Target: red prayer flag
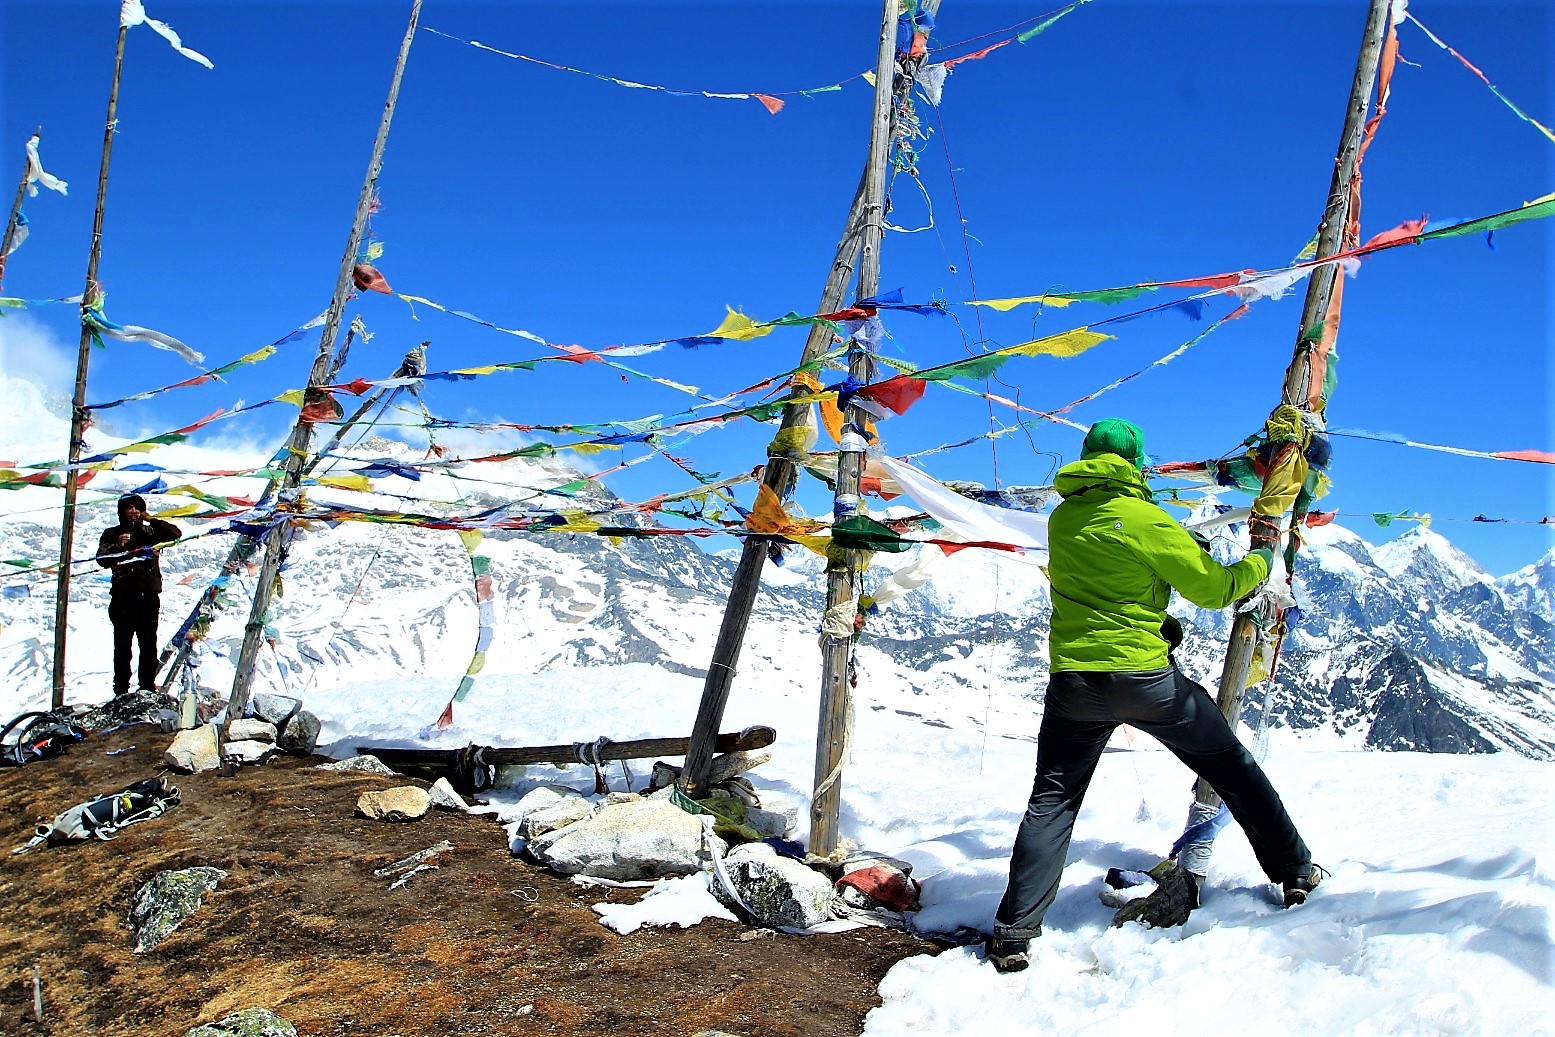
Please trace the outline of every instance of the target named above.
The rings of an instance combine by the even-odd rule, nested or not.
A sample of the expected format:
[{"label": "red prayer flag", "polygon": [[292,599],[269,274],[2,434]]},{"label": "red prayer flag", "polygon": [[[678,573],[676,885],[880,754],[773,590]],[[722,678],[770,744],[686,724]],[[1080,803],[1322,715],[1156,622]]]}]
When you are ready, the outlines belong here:
[{"label": "red prayer flag", "polygon": [[1313,528],[1329,524],[1334,521],[1338,514],[1338,511],[1323,512],[1315,511],[1307,514],[1304,520],[1304,525],[1308,528]]},{"label": "red prayer flag", "polygon": [[756,92],[753,96],[772,114],[776,114],[784,107],[784,101],[776,97],[769,95]]},{"label": "red prayer flag", "polygon": [[391,288],[381,273],[370,264],[362,263],[354,265],[352,274],[353,282],[359,290],[376,292],[388,295],[393,293]]},{"label": "red prayer flag", "polygon": [[867,385],[860,389],[855,395],[878,402],[898,415],[903,415],[924,395],[927,381],[903,374],[879,383]]}]

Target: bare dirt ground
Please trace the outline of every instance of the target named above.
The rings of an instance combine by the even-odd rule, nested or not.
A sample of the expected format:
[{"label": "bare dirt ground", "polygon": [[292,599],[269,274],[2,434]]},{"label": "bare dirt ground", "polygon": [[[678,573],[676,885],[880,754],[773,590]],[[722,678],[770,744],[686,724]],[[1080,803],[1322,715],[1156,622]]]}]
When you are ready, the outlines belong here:
[{"label": "bare dirt ground", "polygon": [[[593,903],[637,898],[641,891],[586,889],[510,856],[504,831],[492,818],[438,810],[414,823],[378,823],[354,814],[358,794],[407,780],[314,769],[325,760],[280,758],[234,775],[170,775],[183,800],[161,817],[128,827],[113,841],[64,844],[0,858],[0,1034],[173,1037],[245,1007],[267,1007],[289,1020],[303,1037],[573,1034],[689,1035],[710,1027],[752,1037],[858,1034],[882,976],[897,960],[937,948],[899,932],[877,929],[808,938],[772,936],[730,922],[708,921],[688,929],[642,929],[623,937],[599,925]],[[143,724],[90,736],[55,759],[0,771],[0,852],[27,841],[35,825],[92,796],[158,773],[169,736]],[[135,955],[126,918],[135,892],[159,871],[204,865],[230,873],[196,913],[157,948]],[[446,839],[455,847],[399,889],[372,871]],[[44,1014],[33,1020],[33,967],[41,969]]]}]

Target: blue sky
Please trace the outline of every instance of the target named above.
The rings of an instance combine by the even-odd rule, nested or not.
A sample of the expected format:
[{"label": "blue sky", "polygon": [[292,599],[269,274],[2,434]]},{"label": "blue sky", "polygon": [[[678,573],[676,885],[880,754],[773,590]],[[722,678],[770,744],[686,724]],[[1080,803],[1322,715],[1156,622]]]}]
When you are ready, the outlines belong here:
[{"label": "blue sky", "polygon": [[[760,320],[814,309],[866,153],[871,90],[855,76],[873,65],[878,11],[874,3],[718,4],[426,2],[422,26],[611,77],[693,91],[778,93],[850,81],[770,115],[755,101],[672,97],[500,57],[423,31],[415,41],[380,185],[380,267],[394,288],[561,342],[596,347],[706,333],[731,305]],[[893,315],[887,352],[924,367],[1122,314],[1129,304],[991,313],[966,300],[1101,288],[1285,265],[1313,234],[1325,197],[1367,5],[1351,2],[1134,3],[1093,0],[1035,39],[955,68],[938,111],[922,102],[921,186],[932,201],[933,229],[886,237],[881,281],[915,301],[944,298],[954,319]],[[172,333],[222,364],[276,339],[326,307],[409,6],[405,3],[265,4],[148,2],[148,11],[213,60],[213,72],[182,58],[145,26],[129,32],[100,268],[111,318]],[[1551,420],[1552,226],[1535,222],[1484,237],[1445,240],[1376,255],[1348,285],[1331,422],[1474,450],[1555,449]],[[4,294],[36,300],[81,291],[117,20],[117,3],[9,0],[0,9],[0,184],[14,184],[27,135],[42,124],[44,164],[72,189],[27,202],[32,236],[7,269]],[[1416,217],[1470,218],[1512,208],[1555,189],[1555,147],[1407,22],[1389,112],[1365,164],[1363,237]],[[1336,442],[1335,492],[1320,505],[1375,542],[1411,526],[1374,527],[1371,512],[1428,511],[1439,530],[1498,575],[1533,561],[1555,544],[1552,527],[1529,524],[1555,511],[1549,468],[1348,439]],[[1230,452],[1275,405],[1299,318],[1300,290],[1223,327],[1174,363],[1137,378],[1071,417],[1135,419],[1158,460],[1199,460]],[[559,365],[428,389],[429,406],[442,418],[544,424],[628,419],[681,410],[690,398],[596,365]],[[1555,18],[1543,3],[1417,3],[1410,10],[1538,120],[1555,124]],[[1118,337],[1075,359],[1028,358],[1006,364],[988,390],[1043,410],[1059,407],[1168,353],[1204,327],[1173,311],[1112,327]],[[432,370],[547,356],[546,348],[372,294],[351,304],[377,336],[353,350],[345,377],[385,377],[408,347],[429,338]],[[318,340],[312,337],[222,383],[163,395],[106,416],[120,435],[165,432],[241,399],[251,403],[303,383]],[[717,395],[791,368],[804,342],[802,329],[763,338],[635,358],[631,366]],[[923,459],[936,478],[1039,484],[1078,452],[1079,432],[1045,425]],[[899,455],[986,434],[1020,416],[935,388],[914,411],[882,427],[886,450]],[[89,402],[115,398],[192,375],[176,356],[116,342],[92,355]],[[772,429],[745,422],[669,446],[701,470],[733,474],[759,463]],[[1004,30],[1058,6],[945,2],[936,39],[941,45]],[[655,461],[608,484],[628,500],[691,488],[686,475]],[[271,450],[295,412],[277,406],[211,430]],[[904,175],[893,183],[893,221],[909,228],[929,223],[923,192]],[[31,311],[68,359],[78,335],[69,306]],[[39,443],[35,461],[62,455],[65,444]],[[813,487],[800,500],[811,515],[826,507]],[[490,435],[484,450],[512,448],[519,437]],[[1522,523],[1452,522],[1481,514]]]}]

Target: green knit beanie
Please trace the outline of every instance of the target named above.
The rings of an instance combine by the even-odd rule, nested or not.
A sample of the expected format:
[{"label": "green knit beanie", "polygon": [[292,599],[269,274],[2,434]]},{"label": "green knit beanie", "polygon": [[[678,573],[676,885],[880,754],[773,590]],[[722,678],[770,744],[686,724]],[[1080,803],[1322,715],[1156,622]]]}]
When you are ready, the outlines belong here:
[{"label": "green knit beanie", "polygon": [[1137,426],[1123,419],[1109,418],[1096,422],[1090,429],[1084,441],[1080,458],[1090,459],[1100,454],[1109,453],[1119,456],[1133,464],[1136,469],[1143,469],[1145,456],[1142,432]]}]

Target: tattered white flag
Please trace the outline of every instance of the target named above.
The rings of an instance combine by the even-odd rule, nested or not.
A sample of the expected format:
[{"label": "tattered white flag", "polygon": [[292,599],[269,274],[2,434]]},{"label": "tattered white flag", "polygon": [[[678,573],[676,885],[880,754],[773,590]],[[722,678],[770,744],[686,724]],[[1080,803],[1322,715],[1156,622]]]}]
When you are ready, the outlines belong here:
[{"label": "tattered white flag", "polygon": [[38,151],[40,137],[35,133],[25,145],[28,164],[26,179],[28,194],[34,198],[39,194],[35,184],[40,184],[63,195],[68,195],[68,183],[50,174],[43,169]]},{"label": "tattered white flag", "polygon": [[944,82],[951,70],[947,65],[942,63],[921,66],[915,74],[916,82],[932,106],[938,107],[940,103]]},{"label": "tattered white flag", "polygon": [[179,35],[166,23],[148,17],[141,0],[121,0],[121,26],[130,27],[146,24],[170,43],[177,52],[208,68],[214,68],[212,62],[201,53],[183,46]]},{"label": "tattered white flag", "polygon": [[14,252],[19,248],[29,235],[29,222],[25,214],[17,211],[13,234],[9,245],[0,257],[2,259]]}]

